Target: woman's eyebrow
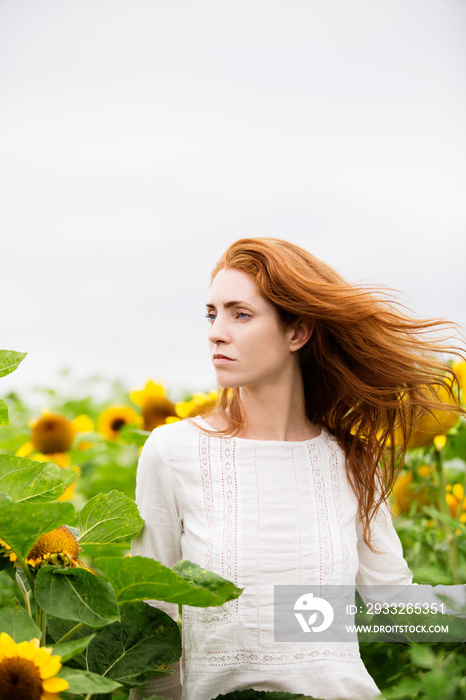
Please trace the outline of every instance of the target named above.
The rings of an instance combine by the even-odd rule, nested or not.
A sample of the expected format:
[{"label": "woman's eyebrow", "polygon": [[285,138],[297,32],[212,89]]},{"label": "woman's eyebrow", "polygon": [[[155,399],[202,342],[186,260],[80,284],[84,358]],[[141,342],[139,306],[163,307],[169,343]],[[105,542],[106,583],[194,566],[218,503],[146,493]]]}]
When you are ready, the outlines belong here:
[{"label": "woman's eyebrow", "polygon": [[[225,302],[223,305],[224,308],[230,308],[234,306],[240,306],[245,305],[249,306],[251,305],[247,302],[243,301],[228,301],[230,302]],[[208,308],[215,308],[214,304],[207,303],[206,306]]]}]

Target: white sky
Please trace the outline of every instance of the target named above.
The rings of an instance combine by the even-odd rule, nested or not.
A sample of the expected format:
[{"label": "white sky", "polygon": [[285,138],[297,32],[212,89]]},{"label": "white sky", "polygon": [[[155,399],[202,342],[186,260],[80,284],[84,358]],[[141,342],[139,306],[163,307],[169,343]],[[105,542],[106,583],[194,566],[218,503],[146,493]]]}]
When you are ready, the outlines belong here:
[{"label": "white sky", "polygon": [[174,389],[204,390],[216,385],[206,343],[207,323],[204,318],[210,271],[229,242],[244,236],[273,236],[292,240],[331,264],[350,281],[375,282],[400,289],[403,300],[420,315],[443,316],[465,325],[466,197],[466,5],[463,0],[115,0],[0,0],[0,236],[1,347],[30,352],[19,371],[1,381],[0,392],[54,382],[58,369],[69,365],[79,377],[96,371],[138,387],[149,377],[162,380]]}]

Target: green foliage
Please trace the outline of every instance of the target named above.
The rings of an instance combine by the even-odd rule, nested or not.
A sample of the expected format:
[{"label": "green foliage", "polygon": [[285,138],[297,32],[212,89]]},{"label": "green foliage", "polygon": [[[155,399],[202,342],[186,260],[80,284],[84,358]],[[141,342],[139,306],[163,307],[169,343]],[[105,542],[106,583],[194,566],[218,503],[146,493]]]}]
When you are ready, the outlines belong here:
[{"label": "green foliage", "polygon": [[[0,537],[21,559],[23,564],[33,544],[43,534],[64,524],[73,528],[82,550],[78,558],[91,569],[46,561],[37,571],[31,566],[24,570],[9,560],[10,550],[0,549],[0,630],[8,633],[18,642],[36,637],[62,657],[63,667],[59,675],[67,679],[71,687],[60,696],[66,700],[75,696],[127,700],[129,689],[140,685],[150,676],[168,674],[181,653],[180,626],[162,611],[146,604],[144,600],[163,600],[180,605],[219,606],[241,594],[241,588],[185,560],[170,569],[151,559],[126,557],[132,539],[139,534],[144,524],[133,501],[138,454],[150,432],[124,425],[113,441],[98,433],[98,418],[109,405],[134,406],[123,384],[95,377],[81,382],[71,397],[68,388],[39,390],[40,404],[72,421],[85,415],[89,424],[84,428],[76,428],[75,440],[65,455],[51,455],[46,463],[31,442],[30,420],[38,418],[27,402],[13,392],[0,401]],[[407,560],[418,583],[443,584],[466,581],[466,506],[459,499],[456,513],[450,494],[448,508],[444,492],[460,494],[460,486],[466,487],[466,420],[461,420],[448,433],[446,446],[439,452],[431,445],[409,450],[404,471],[413,474],[408,508],[396,516],[395,522]],[[462,641],[443,644],[406,642],[362,642],[363,661],[387,700],[457,700],[466,697],[466,644]],[[285,693],[245,690],[218,696],[217,700],[276,700],[306,697]],[[21,353],[0,350],[0,378],[13,371],[25,356]],[[461,621],[455,620],[461,640]]]},{"label": "green foliage", "polygon": [[87,636],[68,642],[53,645],[53,653],[59,655],[64,663],[79,654],[80,654],[86,650],[90,643],[95,637],[95,632],[94,634]]},{"label": "green foliage", "polygon": [[35,503],[22,502],[14,503],[8,495],[0,493],[0,538],[6,542],[16,554],[24,559],[40,536],[67,523],[74,522],[75,516],[75,510],[72,504],[63,502]]},{"label": "green foliage", "polygon": [[0,491],[10,496],[13,501],[20,502],[48,502],[60,497],[76,478],[76,474],[62,469],[51,462],[43,463],[20,457],[7,454],[0,454]]},{"label": "green foliage", "polygon": [[104,494],[98,494],[87,503],[82,510],[79,517],[79,526],[80,534],[78,540],[82,545],[89,544],[98,544],[113,543],[131,540],[142,530],[144,523],[133,500],[123,494],[116,491]]},{"label": "green foliage", "polygon": [[40,569],[36,577],[35,588],[36,601],[42,608],[46,612],[65,619],[80,622],[92,628],[99,628],[119,619],[119,612],[113,589],[106,581],[87,570],[78,568],[72,569],[59,567],[45,566]]},{"label": "green foliage", "polygon": [[227,601],[239,596],[242,591],[232,583],[213,573],[202,569],[198,566],[186,561],[177,562],[171,569],[164,566],[159,562],[143,557],[137,556],[121,560],[117,558],[97,558],[96,564],[112,584],[119,603],[146,600],[158,600],[201,607],[220,605]]},{"label": "green foliage", "polygon": [[8,407],[6,403],[1,399],[0,400],[0,426],[3,425],[8,425],[9,423],[9,418]]},{"label": "green foliage", "polygon": [[0,350],[0,377],[6,376],[15,370],[26,356],[27,353],[22,353],[14,351],[4,350]]},{"label": "green foliage", "polygon": [[57,675],[69,682],[70,686],[67,692],[69,694],[81,695],[85,693],[109,693],[121,687],[120,683],[97,674],[87,671],[63,667]]},{"label": "green foliage", "polygon": [[11,636],[17,643],[40,637],[40,631],[36,624],[23,608],[17,604],[13,606],[7,606],[0,609],[0,631],[5,632]]}]

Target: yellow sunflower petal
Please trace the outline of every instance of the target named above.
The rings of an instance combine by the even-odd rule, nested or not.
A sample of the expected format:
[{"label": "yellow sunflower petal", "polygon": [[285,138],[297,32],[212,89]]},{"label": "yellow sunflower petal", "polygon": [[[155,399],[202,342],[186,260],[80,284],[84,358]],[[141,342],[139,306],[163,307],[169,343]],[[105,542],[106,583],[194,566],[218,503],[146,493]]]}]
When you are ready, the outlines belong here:
[{"label": "yellow sunflower petal", "polygon": [[84,433],[93,432],[95,429],[94,421],[88,416],[83,413],[75,418],[72,422],[74,428],[77,433]]},{"label": "yellow sunflower petal", "polygon": [[39,668],[48,661],[52,652],[52,648],[40,647],[37,652],[36,656],[34,658],[34,664]]},{"label": "yellow sunflower petal", "polygon": [[0,633],[0,653],[2,653],[4,657],[9,658],[16,656],[16,644],[10,635],[4,632]]},{"label": "yellow sunflower petal", "polygon": [[459,504],[456,498],[450,493],[446,493],[445,498],[452,518],[456,518],[458,514],[459,506]]},{"label": "yellow sunflower petal", "polygon": [[460,483],[456,483],[452,488],[452,492],[458,502],[462,501],[464,497],[464,488],[462,484]]},{"label": "yellow sunflower petal", "polygon": [[436,435],[433,439],[434,444],[437,451],[441,451],[445,446],[447,440],[446,435],[442,434],[443,435]]},{"label": "yellow sunflower petal", "polygon": [[64,679],[56,677],[52,678],[44,679],[42,684],[45,691],[51,693],[59,693],[69,688],[69,683]]},{"label": "yellow sunflower petal", "polygon": [[137,406],[143,406],[150,399],[158,399],[166,397],[166,391],[163,384],[157,384],[152,380],[148,380],[142,390],[134,390],[130,392],[130,398]]},{"label": "yellow sunflower petal", "polygon": [[141,422],[141,418],[130,406],[112,406],[102,412],[98,419],[97,426],[97,431],[109,440],[113,440],[117,439],[120,429],[126,425],[132,425],[139,426]]},{"label": "yellow sunflower petal", "polygon": [[18,656],[25,659],[32,660],[36,657],[40,647],[39,646],[40,643],[38,639],[34,639],[31,641],[25,641],[17,644],[16,650]]},{"label": "yellow sunflower petal", "polygon": [[62,666],[61,661],[61,657],[57,655],[53,656],[50,656],[48,660],[41,664],[39,669],[41,678],[46,680],[52,676],[56,675]]},{"label": "yellow sunflower petal", "polygon": [[14,453],[18,456],[26,457],[30,455],[34,450],[34,446],[32,442],[33,441],[29,441],[25,443]]}]

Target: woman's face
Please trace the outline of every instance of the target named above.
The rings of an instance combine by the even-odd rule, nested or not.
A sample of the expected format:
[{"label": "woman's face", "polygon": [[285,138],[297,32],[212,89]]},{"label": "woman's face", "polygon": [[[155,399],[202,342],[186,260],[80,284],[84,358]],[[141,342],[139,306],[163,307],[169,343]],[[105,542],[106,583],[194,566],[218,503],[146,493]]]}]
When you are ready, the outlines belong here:
[{"label": "woman's face", "polygon": [[261,294],[252,276],[239,269],[220,269],[213,281],[207,307],[207,312],[211,327],[208,335],[213,364],[216,370],[218,384],[222,387],[256,387],[276,384],[288,372],[290,364],[298,360],[291,341],[294,334],[294,329],[283,330],[274,307]]}]

